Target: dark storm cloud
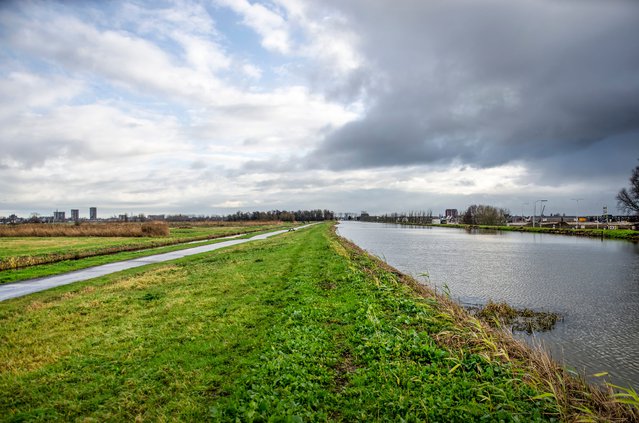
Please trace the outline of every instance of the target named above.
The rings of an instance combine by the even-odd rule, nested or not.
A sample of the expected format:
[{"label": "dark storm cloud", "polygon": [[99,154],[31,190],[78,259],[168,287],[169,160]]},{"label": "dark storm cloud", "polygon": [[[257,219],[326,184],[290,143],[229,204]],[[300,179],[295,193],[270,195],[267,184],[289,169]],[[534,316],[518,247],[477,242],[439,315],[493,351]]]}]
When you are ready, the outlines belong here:
[{"label": "dark storm cloud", "polygon": [[[593,146],[639,130],[639,2],[607,1],[472,1],[468,0],[400,2],[392,5],[388,2],[367,0],[359,2],[336,2],[335,6],[346,15],[359,35],[366,60],[379,83],[368,91],[373,104],[362,119],[348,124],[331,134],[307,159],[309,166],[337,169],[368,168],[403,165],[446,163],[455,160],[478,166],[493,166],[516,160],[545,160],[552,165],[554,158],[580,150],[599,151]],[[599,157],[582,155],[576,167],[595,164]]]}]

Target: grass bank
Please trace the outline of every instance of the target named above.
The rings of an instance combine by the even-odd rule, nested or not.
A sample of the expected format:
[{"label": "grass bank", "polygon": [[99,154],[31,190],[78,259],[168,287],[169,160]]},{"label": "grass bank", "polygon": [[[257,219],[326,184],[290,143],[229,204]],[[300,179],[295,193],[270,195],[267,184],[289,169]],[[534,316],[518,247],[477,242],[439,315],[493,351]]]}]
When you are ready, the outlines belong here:
[{"label": "grass bank", "polygon": [[[0,421],[136,420],[249,421],[534,421],[571,420],[578,416],[611,419],[637,419],[632,411],[612,402],[603,394],[564,378],[563,385],[548,384],[534,352],[471,318],[463,310],[340,239],[324,224],[257,242],[67,286],[0,303]],[[560,371],[547,364],[550,373]]]},{"label": "grass bank", "polygon": [[[53,236],[39,237],[6,237],[0,238],[0,272],[2,271],[38,266],[65,261],[84,259],[91,257],[110,255],[123,252],[128,252],[173,245],[181,243],[204,240],[245,233],[254,233],[266,230],[287,228],[291,224],[275,223],[256,225],[244,225],[238,223],[234,225],[214,226],[184,226],[171,228],[168,236],[162,237],[148,237],[144,238],[132,237]],[[0,280],[4,279],[0,273]]]},{"label": "grass bank", "polygon": [[589,237],[609,239],[613,239],[626,240],[635,242],[639,241],[639,231],[620,229],[608,230],[610,229],[573,229],[567,228],[529,227],[507,226],[489,226],[481,225],[477,228],[486,229],[491,229],[503,231],[529,232],[538,233],[546,233],[563,235]]},{"label": "grass bank", "polygon": [[430,226],[466,229],[469,230],[476,229],[493,230],[515,232],[543,233],[561,235],[589,237],[604,239],[610,239],[625,240],[635,242],[639,242],[639,231],[620,229],[611,230],[607,229],[581,229],[559,228],[539,227],[517,226],[501,226],[479,225],[449,224],[424,224],[424,225],[412,223],[397,223],[409,226]]}]

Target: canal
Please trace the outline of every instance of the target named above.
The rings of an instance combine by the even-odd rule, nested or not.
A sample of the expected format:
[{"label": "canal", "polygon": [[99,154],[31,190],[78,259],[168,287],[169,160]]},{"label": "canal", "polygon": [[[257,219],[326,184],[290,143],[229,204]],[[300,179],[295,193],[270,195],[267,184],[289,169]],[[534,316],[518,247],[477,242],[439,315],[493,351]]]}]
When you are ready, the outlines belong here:
[{"label": "canal", "polygon": [[358,222],[340,222],[338,233],[403,272],[409,274],[441,291],[448,290],[452,298],[465,305],[504,301],[513,306],[560,313],[564,319],[552,331],[529,336],[520,332],[516,336],[531,342],[542,342],[556,360],[586,376],[606,371],[610,382],[639,389],[639,245],[628,242],[554,235],[511,232],[479,231],[437,227],[424,227]]}]

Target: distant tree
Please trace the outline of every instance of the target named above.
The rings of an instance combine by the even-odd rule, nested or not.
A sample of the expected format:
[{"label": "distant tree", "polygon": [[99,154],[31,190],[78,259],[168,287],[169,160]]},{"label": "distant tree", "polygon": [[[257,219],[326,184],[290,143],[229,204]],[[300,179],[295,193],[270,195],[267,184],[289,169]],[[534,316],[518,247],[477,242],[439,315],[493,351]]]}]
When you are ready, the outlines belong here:
[{"label": "distant tree", "polygon": [[625,187],[618,193],[616,198],[618,203],[617,204],[619,209],[627,213],[634,213],[639,215],[639,165],[633,171],[629,179],[630,183],[630,187],[628,191]]},{"label": "distant tree", "polygon": [[463,223],[468,225],[472,225],[476,224],[476,223],[473,212],[475,207],[477,206],[471,206],[464,212],[462,220]]},{"label": "distant tree", "polygon": [[462,221],[464,224],[479,225],[484,225],[497,226],[506,224],[509,211],[505,209],[495,207],[487,205],[470,205],[462,217]]}]

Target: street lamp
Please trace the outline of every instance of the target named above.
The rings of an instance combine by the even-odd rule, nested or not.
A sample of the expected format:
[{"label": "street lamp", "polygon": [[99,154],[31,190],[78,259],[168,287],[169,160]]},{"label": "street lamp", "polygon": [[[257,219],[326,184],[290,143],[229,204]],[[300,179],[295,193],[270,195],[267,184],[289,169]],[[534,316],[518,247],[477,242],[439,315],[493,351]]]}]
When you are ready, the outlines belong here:
[{"label": "street lamp", "polygon": [[575,229],[579,228],[578,227],[578,225],[579,219],[578,221],[579,205],[579,201],[583,201],[583,198],[575,198],[571,200],[578,202],[577,203],[577,210],[575,218]]},{"label": "street lamp", "polygon": [[535,226],[536,208],[536,204],[539,202],[546,202],[549,200],[536,200],[534,203],[533,223],[533,229]]}]

